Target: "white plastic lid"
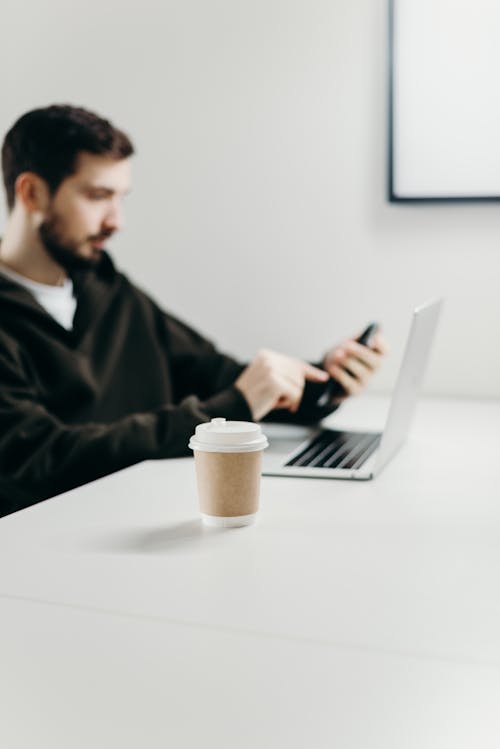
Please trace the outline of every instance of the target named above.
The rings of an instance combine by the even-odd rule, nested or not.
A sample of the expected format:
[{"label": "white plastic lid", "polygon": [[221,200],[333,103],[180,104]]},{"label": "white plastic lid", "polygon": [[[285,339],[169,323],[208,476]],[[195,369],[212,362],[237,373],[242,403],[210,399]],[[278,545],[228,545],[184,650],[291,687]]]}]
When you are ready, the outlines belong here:
[{"label": "white plastic lid", "polygon": [[237,421],[228,421],[224,418],[214,418],[209,422],[200,424],[196,427],[195,434],[190,438],[189,447],[193,450],[212,452],[251,452],[265,449],[268,445],[268,440],[261,430],[261,426],[253,422]]}]

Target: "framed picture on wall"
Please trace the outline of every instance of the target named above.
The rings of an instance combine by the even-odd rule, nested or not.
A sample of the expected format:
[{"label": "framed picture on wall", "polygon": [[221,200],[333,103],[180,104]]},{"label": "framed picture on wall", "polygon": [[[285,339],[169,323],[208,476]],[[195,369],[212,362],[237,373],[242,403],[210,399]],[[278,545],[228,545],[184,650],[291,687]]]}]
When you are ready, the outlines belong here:
[{"label": "framed picture on wall", "polygon": [[425,201],[500,201],[500,3],[496,0],[389,0],[389,200],[394,202]]}]

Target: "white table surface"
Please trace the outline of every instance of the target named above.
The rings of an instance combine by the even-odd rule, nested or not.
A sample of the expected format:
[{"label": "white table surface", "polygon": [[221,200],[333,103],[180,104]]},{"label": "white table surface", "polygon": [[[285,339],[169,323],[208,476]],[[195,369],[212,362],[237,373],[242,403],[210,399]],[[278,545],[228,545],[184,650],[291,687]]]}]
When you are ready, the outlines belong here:
[{"label": "white table surface", "polygon": [[[11,747],[130,747],[134,746],[213,747],[498,747],[500,738],[500,497],[497,462],[500,451],[500,403],[427,399],[420,404],[409,441],[385,471],[371,483],[263,477],[260,520],[256,527],[224,530],[205,529],[198,519],[193,460],[147,462],[0,520],[0,711],[0,745]],[[382,399],[365,397],[349,404],[335,420],[375,426],[386,404]]]}]

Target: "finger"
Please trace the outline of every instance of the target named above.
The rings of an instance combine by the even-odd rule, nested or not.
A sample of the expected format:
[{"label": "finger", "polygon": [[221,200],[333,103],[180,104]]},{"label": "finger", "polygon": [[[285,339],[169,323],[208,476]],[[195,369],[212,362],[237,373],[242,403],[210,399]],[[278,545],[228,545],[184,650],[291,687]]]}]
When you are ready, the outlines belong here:
[{"label": "finger", "polygon": [[317,382],[326,382],[329,378],[329,374],[324,370],[316,367],[305,362],[302,363],[303,368],[302,373],[306,380]]},{"label": "finger", "polygon": [[293,403],[285,399],[281,400],[272,407],[278,409],[288,410],[292,413],[296,413],[298,411],[299,405],[298,403]]},{"label": "finger", "polygon": [[372,349],[376,351],[383,355],[388,354],[390,349],[388,343],[382,334],[379,331],[374,338]]},{"label": "finger", "polygon": [[287,397],[282,396],[278,400],[273,406],[273,408],[288,410],[293,413],[294,413],[298,410],[300,401],[293,400]]},{"label": "finger", "polygon": [[302,378],[298,380],[289,372],[276,378],[276,387],[279,394],[278,402],[281,407],[290,409],[297,408],[301,401],[304,387],[304,382]]},{"label": "finger", "polygon": [[[382,354],[375,351],[369,347],[364,346],[354,341],[350,341],[346,347],[349,355],[356,358],[371,369],[374,370],[378,368],[381,364]],[[343,361],[341,365],[345,365]]]},{"label": "finger", "polygon": [[325,369],[330,372],[330,366],[337,364],[342,364],[345,359],[347,355],[347,350],[343,347],[337,347],[331,351],[325,360]]},{"label": "finger", "polygon": [[348,374],[353,375],[363,386],[367,383],[373,373],[373,368],[367,366],[357,358],[353,357],[347,357],[340,367],[342,369],[347,370]]},{"label": "finger", "polygon": [[354,343],[358,345],[362,345],[363,347],[376,352],[383,355],[389,352],[389,346],[385,338],[379,330],[373,337],[369,345],[363,344],[359,344],[358,338],[350,339],[349,343]]},{"label": "finger", "polygon": [[334,351],[330,359],[327,364],[327,370],[329,374],[333,377],[335,377],[334,372],[335,367],[345,368],[347,366],[346,362],[349,360],[351,361],[355,358],[349,355],[347,349],[349,346],[349,342],[345,342],[344,348],[340,348]]},{"label": "finger", "polygon": [[341,367],[335,365],[332,369],[332,376],[341,384],[348,395],[355,395],[360,393],[363,388],[359,380]]}]

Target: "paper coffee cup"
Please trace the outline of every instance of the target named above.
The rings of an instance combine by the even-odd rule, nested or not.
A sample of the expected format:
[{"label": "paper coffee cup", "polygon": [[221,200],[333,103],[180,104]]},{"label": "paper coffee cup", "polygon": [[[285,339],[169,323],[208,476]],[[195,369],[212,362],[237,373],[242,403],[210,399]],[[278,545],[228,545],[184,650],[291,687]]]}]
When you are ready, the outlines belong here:
[{"label": "paper coffee cup", "polygon": [[268,442],[259,425],[252,422],[228,421],[224,418],[214,418],[209,422],[198,425],[188,445],[194,452],[200,508],[203,521],[208,525],[223,527],[234,527],[252,524],[255,520],[259,505],[262,452],[268,446]]}]

